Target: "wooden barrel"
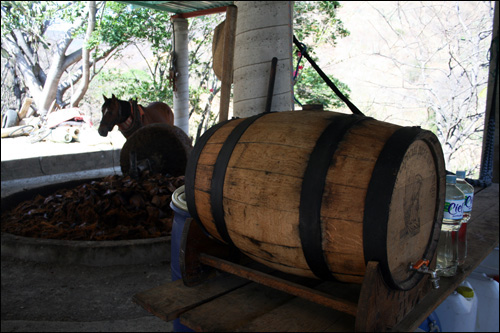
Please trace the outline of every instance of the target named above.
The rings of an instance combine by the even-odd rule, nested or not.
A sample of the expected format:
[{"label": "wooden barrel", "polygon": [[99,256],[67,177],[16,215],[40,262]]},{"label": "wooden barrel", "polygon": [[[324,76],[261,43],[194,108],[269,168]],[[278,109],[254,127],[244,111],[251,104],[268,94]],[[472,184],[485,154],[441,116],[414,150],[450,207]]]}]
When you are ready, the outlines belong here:
[{"label": "wooden barrel", "polygon": [[327,112],[296,111],[292,112],[264,113],[250,118],[229,120],[211,128],[198,140],[189,158],[186,170],[186,197],[190,214],[201,223],[208,233],[221,241],[234,246],[256,261],[285,272],[302,276],[362,283],[367,261],[380,261],[385,282],[394,289],[405,290],[413,288],[422,278],[422,274],[409,271],[409,264],[423,258],[432,259],[436,250],[443,213],[445,190],[445,171],[442,149],[435,134],[417,127],[402,127],[361,116]]},{"label": "wooden barrel", "polygon": [[131,174],[137,170],[131,170],[131,153],[134,153],[137,164],[146,160],[150,170],[154,173],[168,174],[175,177],[183,175],[186,169],[187,161],[192,149],[193,149],[191,139],[187,136],[183,130],[178,127],[164,123],[153,123],[140,128],[128,137],[120,152],[120,160],[121,170],[124,175]]}]

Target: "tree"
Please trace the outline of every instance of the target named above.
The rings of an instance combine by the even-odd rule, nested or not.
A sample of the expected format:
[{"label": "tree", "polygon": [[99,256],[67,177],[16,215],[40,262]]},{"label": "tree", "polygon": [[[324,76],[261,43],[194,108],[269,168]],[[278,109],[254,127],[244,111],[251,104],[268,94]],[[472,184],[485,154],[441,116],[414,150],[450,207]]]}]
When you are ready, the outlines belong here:
[{"label": "tree", "polygon": [[[172,96],[171,80],[172,30],[170,19],[171,13],[142,8],[135,8],[116,2],[64,2],[34,1],[30,2],[2,1],[2,53],[16,64],[17,73],[32,96],[41,114],[46,114],[55,102],[62,107],[68,105],[77,106],[89,88],[97,97],[94,101],[101,100],[103,94],[114,93],[122,99],[135,98],[149,101],[158,100],[171,104]],[[223,14],[189,18],[190,58],[190,96],[192,123],[196,123],[196,138],[216,121],[217,115],[212,106],[220,89],[220,83],[211,69],[212,63],[211,46],[213,29],[223,20]],[[306,38],[309,45],[326,40],[333,43],[337,37],[347,33],[335,15],[338,3],[326,1],[311,2],[303,1],[296,3],[298,25],[295,30],[300,38]],[[111,58],[120,56],[122,49],[131,45],[136,52],[142,55],[147,65],[147,73],[139,70],[106,69],[105,65]],[[336,98],[323,83],[318,84],[319,76],[306,67],[301,76],[308,89],[303,89],[306,103],[316,95],[326,104]],[[64,37],[52,46],[48,43],[46,33],[49,26],[57,21],[65,21],[71,24]],[[68,50],[77,37],[84,38],[84,45],[68,54]],[[153,57],[145,56],[143,44],[150,48]],[[340,84],[341,89],[347,92],[347,87]],[[317,17],[322,19],[321,24],[317,24]],[[44,53],[53,52],[44,58]],[[326,90],[321,92],[316,87]],[[40,59],[51,59],[45,62]],[[99,79],[90,85],[95,78]]]},{"label": "tree", "polygon": [[[121,20],[115,20],[123,15],[128,17],[126,6],[110,2],[98,2],[94,1],[82,2],[20,1],[2,1],[1,5],[2,17],[2,55],[12,59],[16,65],[16,75],[20,75],[23,82],[33,97],[39,112],[44,117],[56,100],[61,107],[69,104],[77,106],[87,91],[89,83],[102,67],[97,69],[98,62],[107,60],[118,51],[130,43],[131,34],[126,33],[127,26]],[[52,45],[48,42],[47,35],[48,27],[58,21],[70,22],[70,26],[62,38]],[[83,37],[84,44],[68,54],[69,48],[78,36]],[[79,83],[69,99],[63,95],[72,87]],[[44,56],[51,59],[46,63],[41,60]],[[112,31],[109,35],[103,33]],[[43,52],[49,52],[48,56]]]},{"label": "tree", "polygon": [[[317,63],[316,49],[320,44],[325,44],[335,45],[338,38],[346,37],[350,34],[344,27],[342,21],[337,18],[337,11],[340,6],[339,2],[335,1],[294,1],[294,34],[298,40],[305,44],[309,54]],[[300,54],[297,50],[296,55],[295,68],[294,75],[296,84],[294,88],[295,99],[301,104],[321,104],[328,109],[336,109],[344,104],[338,97],[326,84],[312,67],[307,62],[304,57],[299,64]],[[335,78],[330,76],[330,79],[345,96],[349,98],[349,87]]]},{"label": "tree", "polygon": [[140,55],[146,65],[147,70],[143,71],[136,66],[130,69],[116,68],[106,68],[99,74],[94,88],[97,99],[102,102],[102,94],[109,95],[113,94],[122,99],[135,99],[147,101],[161,101],[172,105],[172,89],[170,84],[171,76],[170,70],[172,55],[172,25],[170,21],[171,13],[143,8],[131,9],[123,5],[117,4],[128,10],[115,19],[115,22],[97,31],[100,35],[111,36],[124,34],[128,35],[128,53],[134,53]]},{"label": "tree", "polygon": [[[190,85],[190,107],[190,120],[196,123],[196,134],[194,137],[195,141],[202,135],[205,130],[214,125],[218,117],[218,113],[212,112],[212,105],[221,88],[221,82],[216,76],[212,68],[213,64],[212,46],[213,36],[213,32],[218,24],[224,20],[225,15],[218,14],[216,15],[202,16],[193,18],[190,22],[190,43],[197,46],[190,51],[189,62],[189,67],[193,81]],[[193,117],[196,113],[197,117]]]},{"label": "tree", "polygon": [[469,172],[479,167],[479,158],[473,165],[458,160],[458,156],[471,156],[473,150],[480,152],[481,138],[484,124],[485,100],[485,92],[488,76],[488,50],[490,45],[493,19],[493,2],[441,2],[437,3],[421,2],[396,2],[392,9],[383,11],[372,6],[380,16],[388,29],[379,31],[382,43],[375,55],[389,62],[394,66],[395,72],[400,74],[400,87],[395,80],[390,85],[383,83],[381,87],[396,93],[400,102],[400,111],[411,105],[416,109],[425,110],[428,115],[425,125],[435,131],[442,144],[447,166],[450,170],[462,169],[468,164]]}]

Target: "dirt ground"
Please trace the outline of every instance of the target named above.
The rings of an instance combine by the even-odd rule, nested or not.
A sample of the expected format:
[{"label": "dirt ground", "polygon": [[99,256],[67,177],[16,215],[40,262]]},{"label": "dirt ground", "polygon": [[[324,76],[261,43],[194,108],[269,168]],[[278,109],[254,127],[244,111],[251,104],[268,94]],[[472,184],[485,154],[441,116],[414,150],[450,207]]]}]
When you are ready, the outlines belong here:
[{"label": "dirt ground", "polygon": [[170,281],[170,263],[166,261],[155,264],[97,267],[79,265],[66,265],[30,262],[2,256],[1,261],[1,332],[29,331],[34,332],[51,331],[55,332],[70,331],[124,331],[128,332],[141,331],[172,331],[172,323],[164,322],[133,302],[132,297],[137,293],[163,284]]}]

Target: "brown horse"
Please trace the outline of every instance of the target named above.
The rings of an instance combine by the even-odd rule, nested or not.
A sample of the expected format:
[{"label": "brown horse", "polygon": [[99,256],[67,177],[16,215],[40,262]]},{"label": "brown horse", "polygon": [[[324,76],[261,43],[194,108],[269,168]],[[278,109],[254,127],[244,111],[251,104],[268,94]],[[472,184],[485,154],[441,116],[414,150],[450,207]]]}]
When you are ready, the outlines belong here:
[{"label": "brown horse", "polygon": [[108,99],[103,94],[104,100],[102,107],[102,119],[98,131],[101,136],[107,136],[108,132],[112,130],[115,125],[118,125],[120,132],[127,138],[138,129],[143,126],[154,123],[165,123],[171,125],[174,123],[174,116],[172,110],[167,104],[160,102],[154,102],[145,107],[139,105],[134,101],[125,101],[117,99],[113,93],[112,98]]}]

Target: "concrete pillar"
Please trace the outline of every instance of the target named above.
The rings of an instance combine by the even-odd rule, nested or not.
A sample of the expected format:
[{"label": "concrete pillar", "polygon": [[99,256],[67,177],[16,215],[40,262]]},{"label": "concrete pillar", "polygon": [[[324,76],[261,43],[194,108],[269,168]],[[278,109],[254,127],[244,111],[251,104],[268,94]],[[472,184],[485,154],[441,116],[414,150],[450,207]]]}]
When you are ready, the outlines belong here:
[{"label": "concrete pillar", "polygon": [[238,8],[234,60],[234,70],[233,74],[234,82],[233,115],[237,117],[247,117],[264,112],[267,96],[272,58],[277,56],[278,60],[271,111],[288,111],[293,110],[292,57],[293,30],[292,21],[293,1],[235,1],[234,3]]},{"label": "concrete pillar", "polygon": [[174,125],[180,128],[189,136],[189,70],[188,29],[188,23],[187,19],[181,18],[173,18],[174,34],[174,48],[175,52],[177,77],[176,82],[176,90],[173,95],[174,121]]}]

